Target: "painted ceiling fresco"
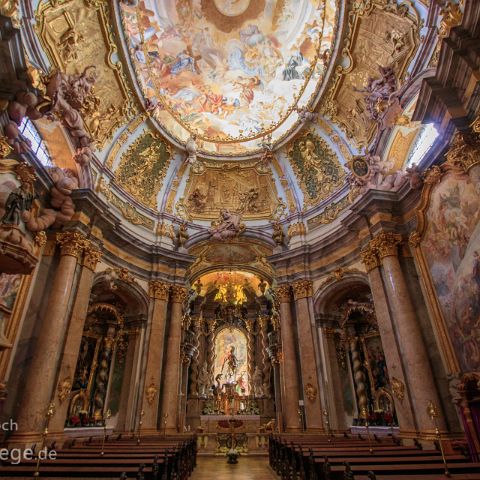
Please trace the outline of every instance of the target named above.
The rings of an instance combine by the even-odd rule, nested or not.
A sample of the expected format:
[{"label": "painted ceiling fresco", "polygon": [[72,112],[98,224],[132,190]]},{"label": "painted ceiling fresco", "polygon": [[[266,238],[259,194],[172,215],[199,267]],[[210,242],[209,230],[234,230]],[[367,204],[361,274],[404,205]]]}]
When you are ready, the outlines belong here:
[{"label": "painted ceiling fresco", "polygon": [[228,154],[241,154],[260,148],[265,134],[271,134],[273,142],[288,132],[298,120],[297,108],[307,106],[315,95],[324,78],[335,36],[337,16],[337,0],[141,0],[135,5],[121,4],[124,32],[140,86],[159,123],[172,136],[183,142],[194,134],[200,147],[205,152]]}]

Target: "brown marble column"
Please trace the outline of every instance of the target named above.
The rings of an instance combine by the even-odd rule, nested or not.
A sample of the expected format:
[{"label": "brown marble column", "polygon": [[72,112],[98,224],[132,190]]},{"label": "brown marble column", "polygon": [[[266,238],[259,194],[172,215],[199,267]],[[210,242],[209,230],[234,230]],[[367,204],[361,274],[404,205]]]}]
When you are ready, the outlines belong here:
[{"label": "brown marble column", "polygon": [[298,339],[303,390],[306,431],[314,432],[323,431],[323,419],[318,380],[317,364],[314,345],[313,331],[313,327],[311,319],[311,311],[309,303],[311,300],[313,284],[308,280],[301,280],[294,283],[292,287],[294,293],[297,321]]},{"label": "brown marble column", "polygon": [[161,418],[162,426],[165,419],[166,425],[165,429],[166,433],[174,433],[178,431],[179,422],[178,415],[180,398],[179,398],[181,375],[181,367],[182,313],[182,304],[187,294],[186,288],[174,284],[171,288],[171,313],[166,355],[168,360],[165,367],[165,377],[162,382],[163,388],[162,399]]},{"label": "brown marble column", "polygon": [[67,415],[70,398],[70,392],[74,378],[81,342],[83,331],[88,309],[91,291],[93,283],[95,270],[102,254],[90,241],[85,240],[84,253],[79,281],[73,306],[60,365],[59,373],[57,377],[57,393],[55,398],[56,412],[52,418],[50,424],[50,436],[56,438],[60,439],[63,433],[64,426]]},{"label": "brown marble column", "polygon": [[[377,255],[382,263],[384,276],[383,276],[393,321],[399,343],[400,349],[418,429],[421,433],[432,432],[433,428],[432,421],[427,412],[427,406],[431,400],[440,409],[440,403],[431,368],[419,324],[410,297],[398,257],[398,247],[401,242],[401,235],[388,232],[382,232],[370,241],[370,246]],[[441,414],[438,424],[441,429],[446,428]]]},{"label": "brown marble column", "polygon": [[362,261],[368,273],[370,287],[373,298],[376,317],[392,389],[394,394],[395,408],[400,431],[405,434],[414,434],[416,430],[415,419],[409,396],[406,394],[405,389],[406,380],[398,344],[395,333],[389,309],[384,285],[382,279],[380,268],[380,261],[374,250],[369,246],[361,252]]},{"label": "brown marble column", "polygon": [[54,385],[57,376],[58,364],[65,334],[65,327],[68,320],[68,311],[69,301],[75,278],[75,272],[78,260],[85,244],[85,237],[77,232],[63,232],[57,234],[57,242],[61,247],[60,259],[51,288],[47,306],[40,330],[33,353],[27,376],[24,381],[25,386],[19,407],[17,420],[18,429],[10,439],[11,443],[35,442],[39,440],[45,423],[45,417],[49,404],[53,401]]},{"label": "brown marble column", "polygon": [[291,300],[292,298],[290,285],[281,285],[275,290],[280,303],[280,322],[282,353],[282,357],[280,372],[282,399],[282,414],[284,425],[285,432],[296,431],[300,431],[300,426],[298,417],[299,385],[295,340],[295,331],[291,311]]},{"label": "brown marble column", "polygon": [[150,433],[156,431],[159,426],[158,414],[159,414],[159,393],[160,388],[163,359],[163,354],[165,346],[165,335],[167,307],[170,285],[160,281],[155,280],[149,282],[149,294],[151,306],[150,312],[151,316],[150,319],[151,325],[148,345],[145,375],[145,388],[142,407],[144,413],[142,427],[143,433]]}]

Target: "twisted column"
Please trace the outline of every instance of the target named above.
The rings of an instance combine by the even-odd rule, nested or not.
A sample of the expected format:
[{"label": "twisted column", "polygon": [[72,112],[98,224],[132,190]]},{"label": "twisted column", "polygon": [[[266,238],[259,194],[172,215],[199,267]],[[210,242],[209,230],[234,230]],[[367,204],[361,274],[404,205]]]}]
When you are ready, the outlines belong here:
[{"label": "twisted column", "polygon": [[350,349],[352,357],[352,362],[353,374],[355,382],[355,388],[357,396],[358,408],[358,417],[361,418],[364,413],[368,411],[368,401],[365,381],[366,379],[362,364],[360,352],[358,348],[358,337],[354,337],[350,339]]},{"label": "twisted column", "polygon": [[170,284],[157,280],[149,281],[149,291],[150,303],[149,314],[151,327],[148,340],[147,355],[145,375],[145,387],[142,408],[144,415],[142,419],[142,431],[147,433],[158,429],[159,394],[161,382],[161,376],[163,364],[163,356],[165,345],[166,315],[170,288]]},{"label": "twisted column", "polygon": [[217,323],[216,319],[209,319],[207,322],[208,329],[207,350],[207,365],[209,377],[209,381],[210,385],[214,385],[214,371],[215,351],[214,340],[216,324]]},{"label": "twisted column", "polygon": [[110,358],[113,349],[115,334],[115,327],[110,326],[107,331],[107,335],[103,339],[103,347],[96,377],[96,386],[94,394],[94,418],[98,421],[103,419],[104,405],[107,389],[107,385],[109,376]]},{"label": "twisted column", "polygon": [[247,359],[248,379],[249,395],[253,395],[254,388],[253,385],[254,365],[255,361],[254,352],[254,339],[255,341],[254,332],[254,320],[249,319],[246,321],[247,335]]},{"label": "twisted column", "polygon": [[166,357],[168,360],[165,367],[165,377],[163,383],[162,406],[161,410],[162,414],[162,424],[165,419],[165,431],[168,433],[176,433],[179,425],[178,410],[179,412],[179,396],[181,385],[181,361],[182,305],[187,295],[186,288],[174,284],[171,288],[171,308],[170,325],[167,346],[167,350]]},{"label": "twisted column", "polygon": [[270,362],[268,356],[268,339],[267,335],[269,318],[266,316],[260,316],[259,319],[261,336],[262,352],[262,363],[263,385],[263,392],[266,398],[271,398],[270,385],[270,371],[271,367]]},{"label": "twisted column", "polygon": [[[427,411],[428,403],[432,402],[437,406],[441,405],[433,378],[433,375],[419,323],[414,310],[398,257],[398,247],[401,242],[401,235],[389,232],[382,232],[370,241],[369,246],[382,263],[387,296],[391,309],[394,326],[397,333],[397,337],[401,352],[416,418],[418,430],[425,432],[432,430],[432,423]],[[445,428],[444,418],[442,414],[438,419],[441,430]]]},{"label": "twisted column", "polygon": [[313,292],[313,283],[309,280],[301,280],[296,282],[292,286],[295,300],[297,323],[298,338],[302,379],[305,405],[305,418],[307,431],[323,431],[323,421],[322,408],[320,400],[318,378],[318,371],[314,343],[313,309],[310,303]]},{"label": "twisted column", "polygon": [[280,303],[280,322],[281,340],[282,360],[280,363],[280,383],[282,402],[282,413],[285,431],[300,431],[297,412],[299,407],[299,382],[295,338],[295,328],[292,316],[291,305],[292,298],[290,285],[282,285],[275,290]]},{"label": "twisted column", "polygon": [[83,251],[82,269],[80,275],[78,286],[68,329],[66,335],[65,344],[56,383],[58,393],[55,399],[56,408],[55,409],[56,413],[51,419],[49,427],[51,437],[60,439],[63,435],[65,420],[67,418],[70,396],[70,391],[67,392],[63,390],[62,386],[70,385],[71,389],[74,378],[87,313],[96,267],[101,257],[102,253],[92,242],[85,240]]},{"label": "twisted column", "polygon": [[194,342],[195,350],[193,351],[190,369],[190,395],[197,397],[199,393],[198,391],[199,357],[199,350],[201,330],[202,320],[200,316],[197,316],[192,319],[194,339],[195,343]]},{"label": "twisted column", "polygon": [[21,402],[19,406],[17,419],[18,429],[11,438],[11,443],[30,443],[40,440],[41,435],[44,425],[46,409],[52,400],[59,359],[62,351],[68,315],[70,297],[74,283],[76,266],[85,245],[85,237],[77,232],[69,231],[57,234],[57,243],[61,246],[60,258],[51,287],[47,305],[33,353],[27,376],[24,381],[25,386]]}]

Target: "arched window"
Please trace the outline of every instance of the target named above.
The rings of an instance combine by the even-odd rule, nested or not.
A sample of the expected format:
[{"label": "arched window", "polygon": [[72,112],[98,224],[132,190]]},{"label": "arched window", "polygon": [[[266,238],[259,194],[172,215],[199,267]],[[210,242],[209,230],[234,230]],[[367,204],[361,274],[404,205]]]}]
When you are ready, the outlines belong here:
[{"label": "arched window", "polygon": [[422,160],[438,138],[439,134],[434,124],[423,125],[421,132],[418,136],[416,141],[410,153],[406,166],[408,167],[415,163],[418,165]]},{"label": "arched window", "polygon": [[52,166],[52,161],[46,145],[34,124],[25,116],[19,128],[20,131],[23,136],[30,141],[31,145],[31,149],[41,163],[45,166]]}]

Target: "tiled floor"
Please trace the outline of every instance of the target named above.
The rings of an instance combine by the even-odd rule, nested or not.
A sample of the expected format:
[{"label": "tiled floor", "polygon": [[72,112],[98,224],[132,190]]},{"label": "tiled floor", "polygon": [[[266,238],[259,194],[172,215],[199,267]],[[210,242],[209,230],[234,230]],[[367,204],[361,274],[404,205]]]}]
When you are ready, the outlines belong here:
[{"label": "tiled floor", "polygon": [[244,456],[239,458],[238,464],[232,465],[227,464],[226,458],[222,456],[216,457],[200,457],[197,458],[197,465],[190,479],[194,480],[278,480],[278,478],[269,467],[268,461],[268,457],[264,456],[258,457],[250,457]]}]

